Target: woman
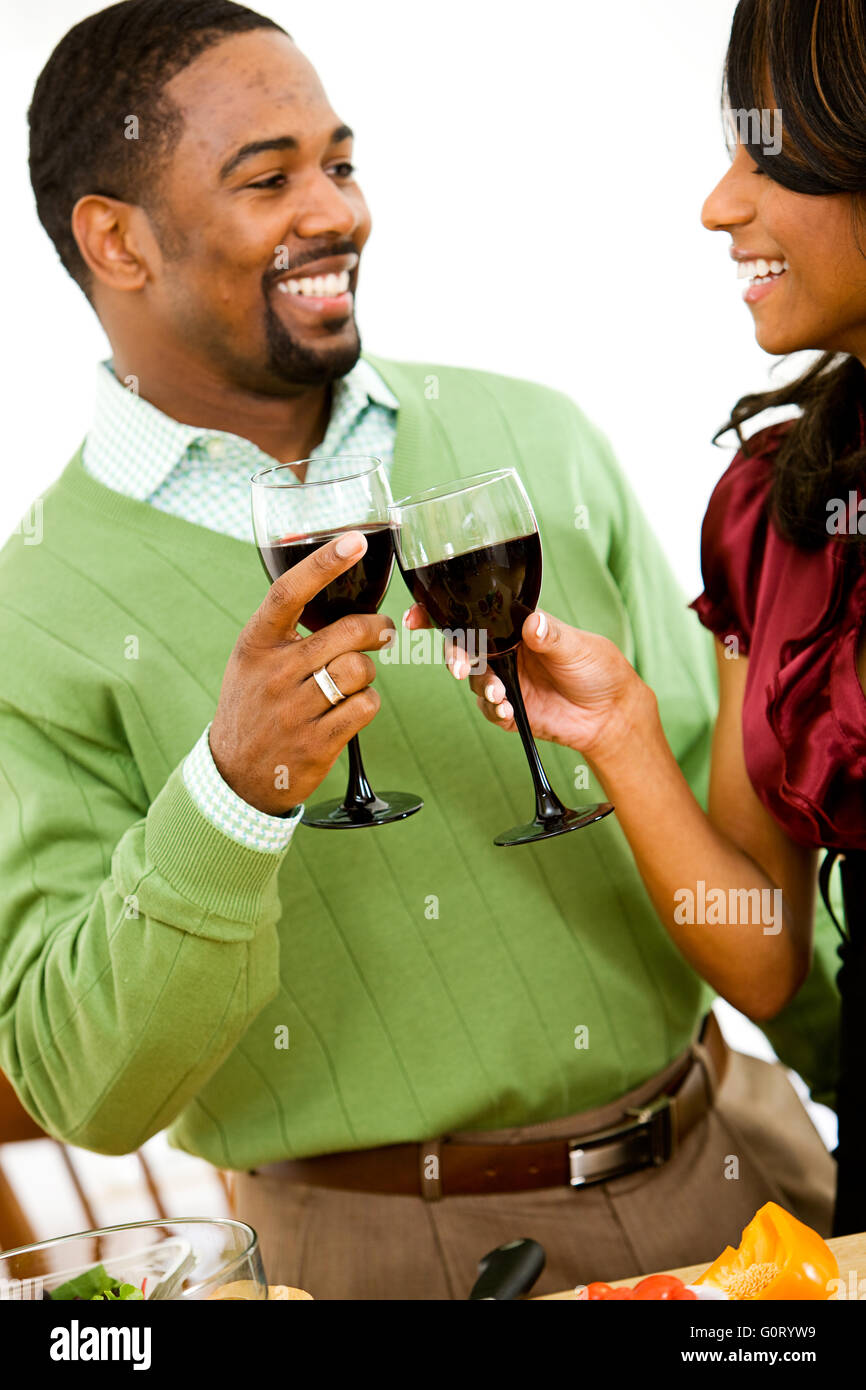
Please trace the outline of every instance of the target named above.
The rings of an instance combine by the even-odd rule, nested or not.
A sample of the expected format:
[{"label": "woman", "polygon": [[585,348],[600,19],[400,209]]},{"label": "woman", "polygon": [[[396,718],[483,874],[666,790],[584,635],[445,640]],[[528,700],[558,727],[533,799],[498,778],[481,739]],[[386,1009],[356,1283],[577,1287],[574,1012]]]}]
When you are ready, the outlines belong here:
[{"label": "woman", "polygon": [[[724,998],[755,1020],[770,1020],[794,996],[808,972],[819,854],[842,852],[848,939],[841,949],[842,1022],[836,1234],[866,1229],[866,1052],[857,1015],[864,1003],[866,912],[866,549],[857,528],[856,494],[866,467],[866,218],[859,220],[866,187],[866,0],[741,0],[735,15],[726,66],[726,97],[729,111],[783,111],[782,150],[737,142],[730,169],[704,204],[704,226],[729,235],[760,345],[773,355],[818,348],[825,355],[789,387],[739,400],[730,422],[743,446],[713,494],[702,529],[704,592],[693,607],[716,635],[720,692],[707,815],[695,800],[667,745],[652,693],[612,643],[537,612],[524,625],[520,664],[526,706],[536,735],[575,748],[591,763],[618,815],[657,911],[683,954]],[[713,889],[767,909],[732,928],[709,911],[696,925],[683,902]],[[471,680],[485,717],[509,731],[515,728],[500,680],[490,671]],[[742,426],[769,406],[800,406],[800,417],[743,440]],[[468,676],[468,663],[457,657],[454,675]],[[409,626],[423,624],[425,615],[410,609]]]}]

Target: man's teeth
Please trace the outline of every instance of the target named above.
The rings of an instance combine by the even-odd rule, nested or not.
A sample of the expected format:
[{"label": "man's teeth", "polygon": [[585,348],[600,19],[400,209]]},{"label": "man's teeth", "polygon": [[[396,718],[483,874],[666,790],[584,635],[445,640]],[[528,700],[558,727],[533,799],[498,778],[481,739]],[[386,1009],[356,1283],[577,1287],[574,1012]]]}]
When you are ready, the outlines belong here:
[{"label": "man's teeth", "polygon": [[282,280],[277,283],[277,288],[281,293],[321,298],[338,296],[348,291],[351,274],[347,269],[337,274],[297,279]]},{"label": "man's teeth", "polygon": [[760,284],[767,283],[776,278],[789,269],[788,261],[757,259],[759,260],[739,262],[737,273],[738,279],[750,279],[753,283]]}]

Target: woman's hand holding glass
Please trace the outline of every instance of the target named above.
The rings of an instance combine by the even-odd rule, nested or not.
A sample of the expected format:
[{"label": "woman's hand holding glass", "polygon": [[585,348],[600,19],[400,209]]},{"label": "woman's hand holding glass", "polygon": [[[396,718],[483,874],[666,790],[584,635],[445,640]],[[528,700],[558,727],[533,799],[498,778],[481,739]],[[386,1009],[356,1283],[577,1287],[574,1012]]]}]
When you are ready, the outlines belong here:
[{"label": "woman's hand holding glass", "polygon": [[[652,716],[656,699],[615,644],[601,635],[577,629],[539,610],[525,619],[518,656],[520,683],[534,737],[573,748],[599,766],[628,744]],[[465,653],[456,647],[449,657],[449,669],[458,680],[468,679],[482,713],[489,722],[509,732],[517,731],[512,708],[507,699],[503,683],[490,664],[482,674],[475,674]],[[416,604],[409,609],[404,624],[412,630],[432,626],[424,607]]]}]

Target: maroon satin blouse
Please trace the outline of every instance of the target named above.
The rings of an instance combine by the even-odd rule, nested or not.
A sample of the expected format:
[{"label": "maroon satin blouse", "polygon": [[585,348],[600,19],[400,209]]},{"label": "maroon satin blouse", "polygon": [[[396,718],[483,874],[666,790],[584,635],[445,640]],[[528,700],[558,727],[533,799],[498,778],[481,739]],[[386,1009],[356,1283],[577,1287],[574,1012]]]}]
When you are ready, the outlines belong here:
[{"label": "maroon satin blouse", "polygon": [[721,638],[737,636],[740,652],[750,657],[743,712],[744,751],[748,774],[759,798],[795,842],[806,847],[866,850],[866,701],[856,668],[858,639],[866,614],[866,546],[832,535],[820,551],[804,551],[782,538],[767,512],[773,460],[785,423],[763,431],[750,441],[751,457],[738,454],[713,492],[702,527],[702,572],[705,590],[693,605],[703,624]]}]

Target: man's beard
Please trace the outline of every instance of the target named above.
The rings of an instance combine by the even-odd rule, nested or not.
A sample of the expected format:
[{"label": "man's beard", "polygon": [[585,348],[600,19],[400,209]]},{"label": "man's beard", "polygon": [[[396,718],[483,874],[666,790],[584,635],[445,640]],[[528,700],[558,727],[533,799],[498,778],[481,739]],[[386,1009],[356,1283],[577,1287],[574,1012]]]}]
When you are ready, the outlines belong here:
[{"label": "man's beard", "polygon": [[[334,346],[330,349],[306,349],[293,338],[266,298],[266,336],[268,356],[268,368],[277,376],[288,383],[306,385],[320,385],[345,376],[357,364],[361,349],[360,337],[354,324],[354,341]],[[339,323],[338,327],[341,331],[345,325]]]}]

